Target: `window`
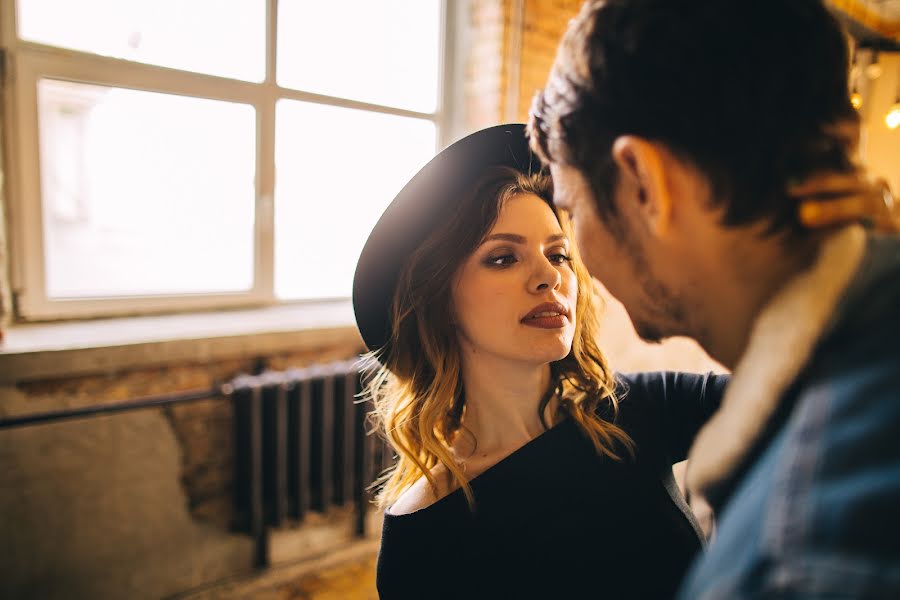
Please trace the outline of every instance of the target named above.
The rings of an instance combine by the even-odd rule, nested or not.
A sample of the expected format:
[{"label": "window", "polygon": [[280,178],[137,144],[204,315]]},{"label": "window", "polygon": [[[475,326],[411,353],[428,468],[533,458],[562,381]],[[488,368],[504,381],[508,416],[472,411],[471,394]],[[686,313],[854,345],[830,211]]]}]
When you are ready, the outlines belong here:
[{"label": "window", "polygon": [[350,0],[343,2],[275,0],[0,0],[0,24],[6,61],[5,162],[17,311],[21,319],[53,319],[349,297],[355,261],[375,220],[402,185],[437,150],[447,110],[443,98],[445,2],[438,0]]}]

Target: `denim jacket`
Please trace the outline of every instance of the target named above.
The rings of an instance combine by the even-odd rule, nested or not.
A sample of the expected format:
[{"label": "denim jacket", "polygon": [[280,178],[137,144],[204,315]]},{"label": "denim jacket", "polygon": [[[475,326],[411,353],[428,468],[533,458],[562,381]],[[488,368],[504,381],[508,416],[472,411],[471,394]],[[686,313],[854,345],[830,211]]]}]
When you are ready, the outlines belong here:
[{"label": "denim jacket", "polygon": [[681,600],[829,598],[900,599],[900,238],[868,237],[857,227],[848,227],[831,238],[810,270],[788,285],[761,313],[720,409],[699,435],[691,451],[688,484],[693,493],[705,495],[718,513],[718,531],[706,554],[697,561],[681,586]]}]

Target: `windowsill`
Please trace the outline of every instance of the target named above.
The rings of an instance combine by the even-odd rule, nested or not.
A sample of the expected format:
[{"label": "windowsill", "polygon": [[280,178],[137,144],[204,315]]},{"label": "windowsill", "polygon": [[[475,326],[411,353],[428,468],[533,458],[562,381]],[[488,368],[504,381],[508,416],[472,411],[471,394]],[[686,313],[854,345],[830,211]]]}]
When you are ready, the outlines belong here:
[{"label": "windowsill", "polygon": [[184,362],[208,362],[222,359],[307,350],[332,345],[362,343],[354,323],[352,307],[349,301],[285,304],[266,308],[52,323],[16,325],[7,330],[0,346],[0,383],[99,373]]}]

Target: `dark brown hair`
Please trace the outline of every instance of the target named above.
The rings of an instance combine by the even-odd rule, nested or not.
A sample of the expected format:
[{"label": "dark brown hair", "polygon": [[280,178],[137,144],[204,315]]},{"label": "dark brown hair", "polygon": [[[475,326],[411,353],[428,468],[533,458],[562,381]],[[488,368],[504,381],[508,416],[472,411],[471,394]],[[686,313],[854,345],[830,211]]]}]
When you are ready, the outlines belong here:
[{"label": "dark brown hair", "polygon": [[725,225],[740,225],[767,218],[774,230],[796,225],[794,201],[785,194],[789,184],[819,170],[851,170],[852,142],[836,133],[835,124],[859,119],[850,104],[846,81],[849,51],[842,29],[820,0],[588,0],[564,36],[546,88],[534,98],[529,125],[532,146],[544,161],[572,165],[590,181],[600,215],[615,222],[616,211],[611,199],[618,175],[610,152],[615,138],[628,134],[664,143],[678,155],[700,169],[710,179],[714,204],[723,206]]}]

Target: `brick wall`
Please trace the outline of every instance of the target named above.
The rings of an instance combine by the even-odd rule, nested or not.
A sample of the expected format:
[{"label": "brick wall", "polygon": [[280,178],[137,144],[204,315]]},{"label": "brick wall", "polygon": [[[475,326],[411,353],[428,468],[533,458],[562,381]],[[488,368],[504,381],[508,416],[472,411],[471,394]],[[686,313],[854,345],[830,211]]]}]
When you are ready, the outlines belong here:
[{"label": "brick wall", "polygon": [[518,89],[517,120],[526,121],[532,98],[536,92],[544,86],[555,57],[557,46],[569,22],[578,12],[582,4],[582,0],[525,0],[520,65],[520,79]]},{"label": "brick wall", "polygon": [[[505,121],[526,121],[532,95],[544,85],[555,55],[556,47],[569,21],[577,12],[581,5],[581,0],[480,0],[471,3],[467,24],[470,36],[466,57],[465,86],[465,122],[468,132]],[[517,72],[518,84],[514,90],[509,89],[512,74]],[[521,43],[517,46],[514,42],[516,35]],[[522,19],[518,22],[518,9]]]},{"label": "brick wall", "polygon": [[463,49],[465,66],[464,81],[464,120],[466,132],[471,132],[498,123],[502,121],[505,93],[509,74],[510,48],[509,44],[511,32],[509,22],[513,0],[479,0],[470,3],[465,26],[469,34],[467,47]]}]

